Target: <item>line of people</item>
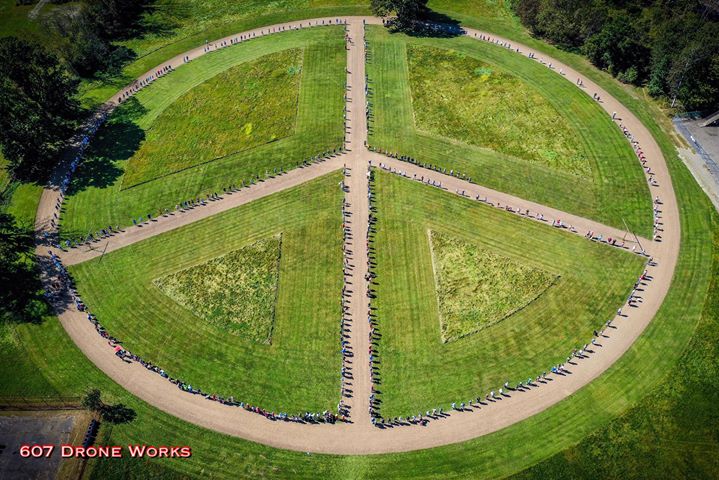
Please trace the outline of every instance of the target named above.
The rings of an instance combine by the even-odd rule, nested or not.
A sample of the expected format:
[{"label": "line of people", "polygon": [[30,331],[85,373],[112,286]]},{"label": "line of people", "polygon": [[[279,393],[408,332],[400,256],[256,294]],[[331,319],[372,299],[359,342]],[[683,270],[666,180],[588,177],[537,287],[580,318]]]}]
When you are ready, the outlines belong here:
[{"label": "line of people", "polygon": [[[199,207],[206,206],[215,201],[222,200],[224,195],[231,194],[256,184],[265,179],[285,174],[289,171],[285,167],[273,168],[272,174],[267,169],[263,178],[258,174],[246,181],[242,180],[239,185],[233,184],[222,188],[222,194],[215,191],[177,203],[174,208],[175,213],[185,213]],[[125,231],[119,225],[110,225],[105,228],[89,232],[81,237],[67,238],[53,244],[57,248],[65,250],[91,244]],[[130,218],[128,225],[141,226],[156,221],[161,217],[167,217],[173,214],[171,209],[165,208],[153,213]],[[343,147],[336,147],[331,150],[297,163],[295,168],[299,168],[322,162],[327,159],[343,153]],[[59,212],[62,202],[58,202],[58,213],[54,218],[59,220]]]},{"label": "line of people", "polygon": [[[350,333],[352,322],[350,306],[352,293],[348,281],[352,276],[353,234],[350,222],[352,215],[349,202],[343,196],[342,201],[342,211],[343,253],[343,281],[341,293],[341,305],[342,313],[340,323],[340,342],[342,358],[341,374],[340,399],[337,406],[337,413],[343,418],[349,418],[351,414],[350,408],[344,400],[353,396],[352,384],[353,380],[352,361],[354,354],[350,340]],[[352,174],[345,164],[342,172],[345,178]],[[350,191],[344,180],[341,184],[344,192]]]},{"label": "line of people", "polygon": [[[468,195],[466,190],[459,189],[454,192],[461,197],[472,198],[477,201],[496,208],[534,220],[546,223],[550,222],[541,212],[533,212],[527,209],[512,206],[507,204],[503,205],[499,202],[490,200],[488,196],[481,196],[479,193],[473,196]],[[414,174],[411,176],[405,171],[394,168],[380,161],[378,167],[390,173],[396,174],[405,178],[409,178],[437,188],[446,189],[443,185],[441,180],[432,179],[432,177]],[[614,237],[607,237],[590,229],[584,236],[590,240],[618,248],[625,249],[629,248],[625,240]],[[575,227],[557,218],[550,221],[552,227],[566,230],[575,234],[579,233]],[[632,245],[631,251],[642,256],[647,256],[646,252],[642,246]],[[437,169],[438,173],[443,173],[441,169]]]},{"label": "line of people", "polygon": [[380,415],[380,400],[377,396],[379,392],[378,386],[380,381],[379,353],[378,349],[380,338],[378,327],[377,317],[372,310],[372,305],[375,295],[372,286],[377,275],[374,266],[375,257],[374,238],[376,233],[377,217],[377,211],[373,189],[375,180],[372,163],[370,160],[366,174],[368,179],[368,189],[367,193],[369,209],[369,214],[366,232],[367,256],[367,289],[366,294],[369,301],[369,307],[367,313],[367,319],[369,326],[369,363],[371,386],[371,392],[369,398],[369,415],[374,426],[381,426],[378,422]]},{"label": "line of people", "polygon": [[[460,172],[459,170],[450,169],[447,172],[447,168],[428,163],[421,162],[410,156],[405,155],[401,155],[395,152],[390,152],[384,149],[371,147],[370,151],[375,152],[394,159],[415,165],[422,168],[445,175],[447,175],[473,184],[472,177]],[[380,164],[381,168],[386,169],[386,165]],[[414,178],[416,180],[416,174]]]},{"label": "line of people", "polygon": [[175,71],[173,66],[170,64],[160,67],[142,79],[133,81],[131,85],[125,88],[117,97],[117,103],[120,104],[144,88],[148,86],[156,80],[166,75]]},{"label": "line of people", "polygon": [[[545,371],[534,377],[530,377],[525,381],[517,382],[513,387],[508,380],[498,391],[492,390],[483,397],[479,396],[465,402],[455,402],[451,404],[451,411],[471,411],[508,397],[510,391],[517,392],[528,391],[552,380],[547,375],[561,376],[570,373],[566,364],[576,364],[575,360],[588,358],[600,346],[599,339],[608,337],[606,330],[615,327],[612,322],[617,318],[627,316],[622,312],[625,307],[638,308],[643,301],[641,293],[652,279],[647,268],[645,268],[634,284],[631,292],[626,299],[623,307],[618,309],[615,317],[609,320],[598,330],[594,330],[591,341],[580,348],[575,348],[563,363],[559,363],[551,366],[549,372]],[[384,428],[407,425],[426,425],[429,421],[446,417],[450,415],[440,407],[410,416],[386,418],[381,415],[380,402],[374,385],[379,379],[379,367],[372,362],[377,358],[377,349],[370,347],[370,365],[373,385],[370,400],[370,413],[374,427]],[[368,317],[370,325],[370,344],[372,345],[379,340],[376,330],[376,320],[369,310]],[[545,222],[543,214],[533,214],[528,210],[523,211],[505,206],[508,211],[531,217]],[[379,162],[379,167],[384,170],[410,179],[407,173]],[[559,228],[566,228],[576,233],[577,230],[558,219],[552,221],[552,226]],[[610,245],[621,246],[613,239],[604,240],[590,232],[591,240],[604,241]],[[657,266],[652,256],[647,258],[646,267]],[[486,197],[482,200],[478,194],[476,200],[489,203]],[[427,179],[427,183],[434,184],[432,179]],[[371,188],[369,195],[373,201]],[[369,238],[371,224],[367,233]],[[464,195],[464,191],[456,193]],[[417,180],[425,181],[423,177]]]},{"label": "line of people", "polygon": [[81,127],[81,132],[72,143],[74,151],[73,158],[69,161],[63,174],[58,182],[57,189],[59,194],[54,206],[53,215],[48,224],[39,232],[42,237],[42,241],[46,244],[60,248],[60,241],[57,234],[59,227],[59,222],[65,197],[70,186],[73,175],[82,161],[83,155],[92,137],[105,121],[109,113],[109,109],[100,109]]},{"label": "line of people", "polygon": [[[617,123],[620,129],[630,143],[645,173],[646,179],[650,187],[658,187],[659,185],[655,177],[656,173],[651,167],[639,143],[623,123]],[[659,196],[655,196],[653,203],[653,241],[661,241],[662,238],[663,226],[661,206],[662,202]]]},{"label": "line of people", "polygon": [[121,341],[111,335],[101,324],[97,318],[88,308],[80,297],[75,285],[74,281],[58,257],[51,251],[47,252],[54,271],[54,276],[48,281],[52,288],[46,294],[48,301],[59,309],[66,308],[69,299],[76,309],[86,315],[87,320],[91,322],[99,335],[108,342],[109,347],[113,349],[116,356],[126,362],[136,362],[167,380],[181,390],[189,393],[202,396],[207,399],[228,405],[242,408],[247,411],[259,414],[270,420],[307,423],[334,423],[345,419],[332,412],[326,410],[322,412],[306,412],[295,414],[271,411],[250,403],[236,400],[233,396],[221,396],[214,393],[205,392],[191,384],[171,376],[158,366],[132,353],[124,347]]}]

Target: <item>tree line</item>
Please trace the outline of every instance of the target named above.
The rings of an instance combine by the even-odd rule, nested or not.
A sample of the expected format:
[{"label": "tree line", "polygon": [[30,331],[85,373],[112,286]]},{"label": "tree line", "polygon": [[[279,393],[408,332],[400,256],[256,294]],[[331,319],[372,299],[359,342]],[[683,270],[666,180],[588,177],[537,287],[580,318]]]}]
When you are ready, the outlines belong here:
[{"label": "tree line", "polygon": [[[651,95],[666,97],[686,110],[709,112],[719,109],[719,0],[586,0],[579,2],[568,0],[511,0],[512,9],[532,33],[566,49],[583,53],[593,63],[624,82],[646,87]],[[78,78],[115,73],[133,54],[115,41],[139,35],[143,28],[143,12],[151,7],[150,0],[86,0],[51,10],[42,20],[58,40],[53,50],[12,37],[0,39],[0,131],[0,146],[15,176],[29,179],[49,172],[70,135],[81,119],[83,112],[77,100]],[[433,17],[426,0],[371,0],[372,10],[379,15],[393,17],[389,25],[398,29],[411,29],[421,20]]]},{"label": "tree line", "polygon": [[673,105],[688,111],[714,112],[719,108],[719,0],[586,0],[579,2],[571,0],[511,0],[512,8],[523,24],[535,35],[547,40],[561,48],[584,54],[594,65],[607,71],[624,83],[647,87],[648,92],[654,97],[667,97]]},{"label": "tree line", "polygon": [[113,44],[114,41],[129,38],[137,34],[141,29],[142,14],[148,6],[148,0],[86,0],[77,4],[54,9],[42,17],[42,23],[58,40],[58,49],[61,55],[79,76],[88,77],[103,73],[117,73],[122,65],[133,58],[133,52],[126,47]]},{"label": "tree line", "polygon": [[57,162],[60,153],[86,113],[81,107],[77,99],[80,78],[89,78],[107,73],[114,74],[133,56],[126,47],[115,45],[116,41],[136,35],[141,27],[142,12],[149,6],[149,0],[87,0],[51,10],[43,19],[43,24],[52,34],[53,48],[49,49],[37,42],[32,42],[13,37],[0,38],[0,145],[12,176],[22,180],[43,180]]},{"label": "tree line", "polygon": [[[12,37],[0,38],[0,144],[10,177],[23,181],[44,181],[57,164],[62,152],[87,113],[78,102],[78,88],[81,77],[90,77],[117,69],[128,59],[127,51],[112,42],[136,34],[139,20],[147,2],[142,0],[87,0],[82,2],[53,9],[43,20],[45,27],[52,33],[53,49],[48,48],[39,43]],[[46,305],[42,298],[40,281],[33,261],[34,241],[32,226],[18,224],[13,216],[0,211],[0,286],[0,322],[39,321],[46,312]],[[0,192],[0,204],[5,204],[12,193],[11,189]]]}]

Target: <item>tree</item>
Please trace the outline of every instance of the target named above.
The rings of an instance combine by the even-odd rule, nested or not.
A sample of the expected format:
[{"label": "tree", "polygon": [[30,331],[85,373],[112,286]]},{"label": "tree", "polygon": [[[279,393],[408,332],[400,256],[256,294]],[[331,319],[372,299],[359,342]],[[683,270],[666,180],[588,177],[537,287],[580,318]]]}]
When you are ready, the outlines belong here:
[{"label": "tree", "polygon": [[99,389],[91,389],[83,398],[82,403],[83,407],[99,414],[104,421],[115,424],[126,423],[133,421],[136,417],[136,412],[123,404],[110,405],[103,402],[101,397],[101,393]]},{"label": "tree", "polygon": [[17,225],[14,219],[10,214],[0,213],[0,286],[0,322],[37,322],[45,312],[45,305],[41,293],[41,285],[38,274],[32,262],[35,244],[32,230]]},{"label": "tree", "polygon": [[122,404],[117,404],[113,405],[106,405],[101,414],[103,419],[104,420],[110,423],[117,424],[132,422],[137,416],[134,410]]},{"label": "tree", "polygon": [[99,389],[91,389],[83,398],[82,402],[82,406],[87,409],[96,412],[101,412],[106,406],[101,399],[101,393]]},{"label": "tree", "polygon": [[516,0],[513,5],[514,10],[522,23],[534,33],[537,33],[538,20],[537,21],[541,5],[541,0]]},{"label": "tree", "polygon": [[76,73],[84,77],[92,77],[96,72],[107,70],[111,57],[112,47],[108,41],[99,35],[100,27],[96,19],[87,8],[81,6],[77,8],[70,8],[54,9],[43,17],[44,25],[50,30],[59,35],[62,39],[59,43],[58,48],[64,58]]},{"label": "tree", "polygon": [[78,75],[88,78],[101,73],[116,73],[126,61],[134,57],[134,53],[125,46],[114,44],[116,40],[130,38],[133,34],[137,34],[139,26],[147,1],[143,0],[88,0],[84,3],[52,10],[42,17],[45,27],[57,34],[60,39],[59,49],[67,62]]},{"label": "tree", "polygon": [[581,51],[597,66],[610,72],[623,82],[647,86],[650,95],[666,97],[686,110],[714,111],[719,107],[719,81],[717,67],[719,52],[719,0],[588,0],[581,2],[566,0],[511,0],[512,7],[521,21],[534,34],[547,39],[563,48]]},{"label": "tree", "polygon": [[[590,60],[594,64],[600,68],[606,69],[615,76],[621,74],[634,76],[635,81],[645,78],[650,53],[644,43],[638,30],[632,21],[622,15],[607,22],[600,32],[589,37],[583,47],[583,52]],[[633,74],[629,69],[634,69]]]},{"label": "tree", "polygon": [[427,14],[428,11],[427,6],[428,0],[371,0],[371,6],[372,12],[376,15],[384,17],[393,15],[397,16],[395,25],[399,28],[411,28],[412,24]]},{"label": "tree", "polygon": [[0,39],[0,90],[0,144],[12,171],[19,177],[41,178],[49,173],[57,162],[58,154],[76,128],[82,113],[79,103],[76,98],[78,83],[56,57],[39,45],[12,37]]},{"label": "tree", "polygon": [[149,0],[90,0],[89,14],[94,18],[99,28],[98,31],[104,38],[111,40],[122,39],[131,35],[135,29]]}]

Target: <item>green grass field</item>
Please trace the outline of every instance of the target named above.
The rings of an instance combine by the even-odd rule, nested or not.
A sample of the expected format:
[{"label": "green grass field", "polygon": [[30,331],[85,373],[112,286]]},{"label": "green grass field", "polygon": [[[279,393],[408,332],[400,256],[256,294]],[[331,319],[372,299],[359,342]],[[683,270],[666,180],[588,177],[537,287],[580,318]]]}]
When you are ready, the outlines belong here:
[{"label": "green grass field", "polygon": [[[718,469],[719,445],[716,435],[716,408],[719,391],[711,380],[716,377],[719,355],[719,266],[716,214],[677,155],[670,137],[670,126],[640,91],[619,84],[607,74],[594,69],[580,56],[556,49],[531,37],[505,9],[503,1],[431,0],[430,6],[471,26],[504,35],[545,52],[569,64],[603,86],[639,116],[659,141],[670,167],[682,214],[682,248],[680,261],[668,299],[643,336],[611,370],[568,399],[533,418],[488,436],[451,446],[403,454],[348,457],[316,455],[278,450],[210,432],[165,414],[129,395],[94,367],[74,345],[54,317],[46,317],[41,324],[1,325],[2,337],[10,342],[0,345],[0,402],[82,394],[87,388],[101,387],[105,401],[126,403],[137,411],[137,421],[103,430],[103,444],[151,443],[193,445],[193,457],[185,460],[90,460],[88,478],[124,479],[207,477],[216,478],[461,478],[504,477],[531,467],[520,478],[594,477],[601,478],[714,478]],[[154,14],[172,13],[174,6],[189,11],[172,35],[154,34],[132,41],[143,49],[139,59],[125,69],[126,76],[86,85],[87,100],[104,100],[128,80],[166,59],[210,39],[256,26],[290,19],[366,11],[366,7],[317,8],[314,0],[216,2],[167,1]],[[18,214],[22,221],[32,221],[40,188],[16,189],[11,202],[23,205]],[[276,5],[289,11],[270,11]]]},{"label": "green grass field", "polygon": [[140,118],[136,123],[146,131],[145,139],[135,154],[128,160],[129,165],[123,178],[123,189],[161,177],[286,137],[293,133],[296,119],[303,55],[301,49],[291,49],[267,55],[231,68],[190,90],[163,111],[155,116],[151,123]]},{"label": "green grass field", "polygon": [[[173,209],[178,202],[219,191],[232,183],[238,184],[281,167],[286,170],[295,167],[297,163],[310,157],[341,146],[344,138],[343,116],[346,55],[342,27],[326,27],[281,33],[243,43],[209,54],[180,67],[170,75],[157,81],[140,92],[119,111],[108,125],[100,130],[89,148],[85,161],[78,170],[65,205],[61,228],[63,235],[76,238],[108,225],[129,225],[132,219],[168,208]],[[231,68],[290,48],[302,48],[304,52],[295,131],[291,136],[190,168],[166,177],[123,190],[123,179],[129,159],[135,154],[148,134],[144,131],[185,94]]]},{"label": "green grass field", "polygon": [[[337,332],[340,315],[342,249],[339,174],[333,174],[307,184],[282,192],[133,245],[70,268],[83,298],[100,322],[132,352],[163,368],[170,374],[202,389],[277,411],[320,411],[334,408],[339,398],[339,375],[340,361]],[[268,338],[270,325],[250,325],[246,335],[228,333],[226,325],[205,321],[192,314],[198,303],[213,302],[217,292],[206,285],[209,280],[197,279],[190,310],[181,306],[155,286],[155,279],[194,267],[238,249],[256,249],[256,242],[282,233],[282,251],[271,345],[257,342]],[[229,292],[223,288],[224,294],[235,296],[253,295],[252,301],[258,300],[257,295],[242,287]],[[260,287],[262,301],[275,303],[271,285]],[[254,261],[277,262],[277,249],[268,248],[266,254]],[[271,269],[265,266],[259,276],[272,277]],[[257,275],[248,271],[243,277],[256,282]],[[215,314],[203,308],[202,315]]]},{"label": "green grass field", "polygon": [[489,327],[516,313],[538,298],[559,279],[558,275],[539,269],[479,246],[442,233],[429,231],[430,246],[437,299],[437,308],[441,326],[441,335],[444,342],[452,341]]},{"label": "green grass field", "polygon": [[[600,328],[622,304],[644,265],[640,258],[522,218],[418,183],[380,172],[376,181],[378,228],[376,239],[378,285],[375,306],[382,338],[379,347],[381,362],[382,415],[390,417],[411,415],[436,407],[446,408],[453,402],[464,402],[500,387],[507,379],[515,383],[550,369],[552,365],[563,362],[572,349],[588,342],[594,329]],[[430,247],[427,230],[468,243],[530,269],[546,272],[539,282],[551,281],[552,276],[561,278],[538,299],[516,313],[476,333],[450,343],[443,343]],[[501,302],[504,296],[500,292],[489,301]],[[526,293],[537,296],[536,288]],[[482,305],[490,311],[495,305]]]},{"label": "green grass field", "polygon": [[29,228],[33,228],[34,224],[35,215],[42,190],[42,185],[31,183],[24,183],[13,179],[7,169],[7,161],[0,151],[0,211],[6,212],[14,216],[17,222],[21,225]]},{"label": "green grass field", "polygon": [[213,323],[223,330],[234,333],[243,338],[270,344],[273,325],[281,252],[281,235],[262,239],[227,254],[153,280],[153,284],[169,297],[201,319]]},{"label": "green grass field", "polygon": [[84,104],[90,106],[104,102],[125,85],[167,59],[203,44],[207,40],[212,40],[260,27],[297,20],[348,15],[370,15],[369,3],[361,0],[277,0],[269,3],[264,0],[239,0],[232,2],[217,0],[202,2],[194,0],[158,0],[153,8],[149,10],[143,22],[146,26],[143,34],[119,43],[135,52],[137,58],[123,69],[119,75],[84,80],[81,91]]},{"label": "green grass field", "polygon": [[[610,119],[591,98],[554,72],[536,62],[497,46],[464,37],[445,39],[408,37],[400,34],[390,34],[381,27],[367,27],[369,48],[367,69],[370,81],[373,118],[369,141],[372,146],[413,157],[419,161],[462,172],[479,184],[600,221],[623,229],[623,219],[639,234],[649,236],[651,231],[651,203],[648,188],[641,169],[629,144]],[[497,72],[511,72],[512,78],[526,85],[522,90],[537,92],[544,98],[543,103],[561,114],[590,166],[591,174],[583,177],[536,162],[529,161],[417,130],[417,117],[426,124],[461,123],[468,111],[459,116],[441,108],[421,109],[422,114],[417,114],[412,91],[407,48],[418,50],[417,46],[448,49],[483,65]],[[520,131],[506,126],[501,133],[509,135],[508,144],[518,144]],[[450,73],[431,72],[426,74],[449,80]],[[431,95],[453,95],[443,91],[423,92],[421,98]],[[470,87],[456,84],[451,91]]]},{"label": "green grass field", "polygon": [[415,125],[419,131],[450,138],[463,143],[483,147],[524,160],[534,162],[579,176],[591,175],[591,168],[578,136],[567,120],[536,90],[509,73],[476,59],[454,51],[410,44],[406,49]]},{"label": "green grass field", "polygon": [[37,21],[29,20],[28,15],[35,5],[17,5],[15,0],[0,0],[0,37],[9,36],[15,36],[35,40],[40,40],[42,36],[40,30],[40,25]]}]

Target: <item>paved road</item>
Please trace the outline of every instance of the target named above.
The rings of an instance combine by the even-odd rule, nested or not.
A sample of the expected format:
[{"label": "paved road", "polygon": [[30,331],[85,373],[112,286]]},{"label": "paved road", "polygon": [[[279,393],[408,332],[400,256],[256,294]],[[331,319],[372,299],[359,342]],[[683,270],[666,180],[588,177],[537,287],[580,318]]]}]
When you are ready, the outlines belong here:
[{"label": "paved road", "polygon": [[[381,24],[380,19],[369,17],[349,17],[348,82],[347,155],[281,176],[185,214],[172,215],[146,226],[131,228],[113,237],[107,247],[113,250],[275,192],[339,168],[347,167],[347,195],[349,236],[346,243],[347,279],[350,292],[347,301],[348,338],[354,354],[351,363],[353,397],[345,400],[351,411],[351,423],[311,425],[270,421],[261,416],[186,393],[138,364],[121,362],[83,314],[70,305],[57,306],[60,321],[72,339],[89,359],[111,378],[133,394],[162,410],[203,427],[280,448],[339,454],[363,454],[414,450],[463,441],[499,430],[545,410],[578,390],[601,374],[622,356],[647,326],[661,305],[670,286],[678,255],[680,238],[678,210],[667,167],[658,146],[646,128],[623,106],[591,81],[584,79],[582,87],[588,94],[597,93],[602,97],[601,107],[610,115],[614,111],[642,148],[654,173],[657,185],[651,187],[652,195],[661,197],[662,241],[639,240],[656,262],[647,267],[652,279],[642,293],[642,307],[625,309],[626,316],[614,319],[616,327],[589,358],[581,360],[571,367],[572,375],[554,376],[548,384],[474,407],[471,412],[452,412],[448,418],[430,422],[427,427],[409,426],[381,429],[371,426],[368,409],[371,390],[367,312],[367,245],[365,236],[369,215],[367,167],[381,162],[389,168],[438,180],[451,192],[466,190],[466,194],[486,196],[489,202],[542,213],[550,220],[559,219],[576,227],[582,235],[586,229],[621,238],[624,232],[578,217],[369,152],[363,145],[368,133],[365,114],[364,23]],[[59,194],[57,187],[48,187],[43,194],[36,218],[40,264],[48,268],[47,246],[42,245],[43,232],[54,233],[52,220]],[[210,45],[220,45],[233,39],[322,24],[335,19],[320,19],[273,26],[227,37]],[[60,253],[63,261],[74,263],[98,256],[98,250],[76,249],[69,253]],[[577,82],[578,72],[535,51],[538,61],[550,63],[570,81]],[[179,69],[186,57],[193,58],[206,53],[207,47],[200,47],[164,63]],[[480,40],[485,33],[469,29],[466,34]],[[513,44],[524,55],[533,51],[522,45]],[[116,101],[129,90],[123,90],[112,99]],[[492,41],[509,42],[492,36]],[[56,177],[61,179],[65,172],[59,171]]]}]

